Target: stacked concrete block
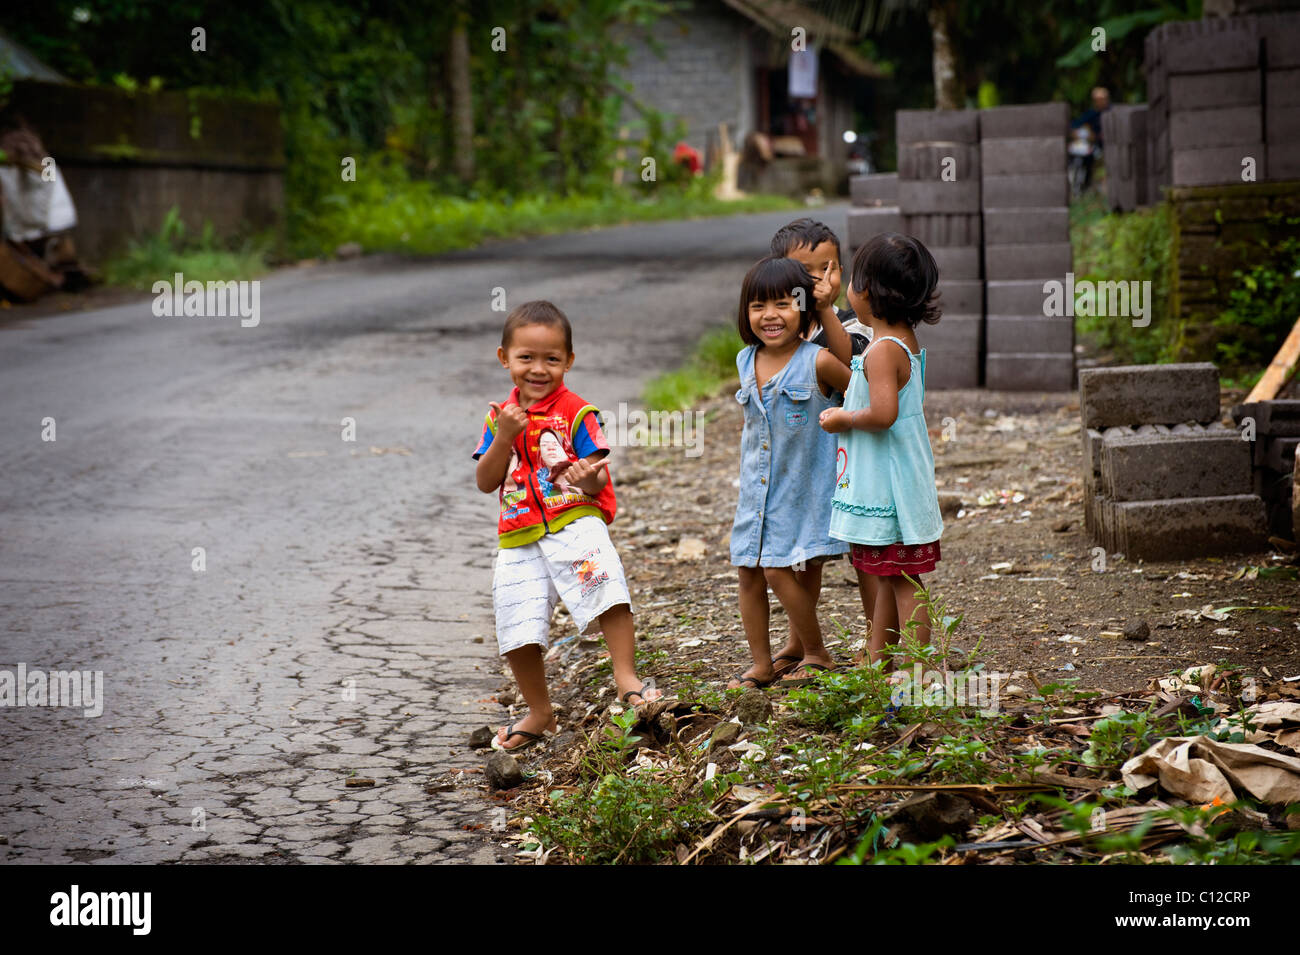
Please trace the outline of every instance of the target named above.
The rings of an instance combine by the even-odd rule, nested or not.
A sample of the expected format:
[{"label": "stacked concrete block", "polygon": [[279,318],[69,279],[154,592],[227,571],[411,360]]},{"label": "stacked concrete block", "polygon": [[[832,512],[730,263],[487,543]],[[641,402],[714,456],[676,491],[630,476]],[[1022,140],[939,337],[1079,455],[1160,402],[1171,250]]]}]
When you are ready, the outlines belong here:
[{"label": "stacked concrete block", "polygon": [[1063,283],[1072,266],[1069,226],[1066,148],[1069,114],[1065,102],[983,109],[980,115],[984,258],[986,285],[986,340],[985,381],[988,387],[1009,390],[1069,390],[1074,384],[1074,336],[1071,316],[1046,316],[1044,284],[1051,279]]},{"label": "stacked concrete block", "polygon": [[1153,201],[1162,186],[1215,185],[1300,178],[1300,16],[1299,12],[1168,22],[1154,29],[1147,35],[1145,52],[1148,92],[1149,182]]},{"label": "stacked concrete block", "polygon": [[1115,105],[1102,114],[1102,137],[1104,144],[1105,180],[1108,208],[1114,211],[1130,211],[1149,204],[1148,191],[1149,186],[1147,132],[1147,110],[1145,106]]},{"label": "stacked concrete block", "polygon": [[898,205],[898,176],[894,174],[872,174],[850,177],[851,206],[847,214],[847,234],[850,256],[860,246],[873,236],[883,232],[902,232],[903,222]]},{"label": "stacked concrete block", "polygon": [[1079,382],[1084,448],[1085,526],[1091,537],[1110,552],[1124,553],[1129,559],[1163,560],[1252,551],[1267,547],[1265,504],[1252,485],[1251,450],[1238,431],[1220,424],[1218,371],[1211,363],[1176,365],[1129,366],[1081,370]]},{"label": "stacked concrete block", "polygon": [[1261,31],[1265,39],[1264,63],[1266,70],[1264,78],[1265,132],[1267,155],[1267,178],[1274,181],[1300,179],[1300,12],[1260,16]]},{"label": "stacked concrete block", "polygon": [[927,388],[971,388],[980,386],[982,369],[983,311],[981,192],[979,116],[977,110],[945,111],[901,110],[896,114],[899,176],[899,205],[904,220],[900,231],[919,239],[933,253],[940,275],[939,293],[943,314],[940,323],[917,328],[918,342],[927,349]]},{"label": "stacked concrete block", "polygon": [[1296,502],[1294,498],[1296,448],[1300,445],[1300,400],[1275,400],[1238,405],[1232,409],[1232,416],[1245,438],[1251,439],[1254,490],[1265,502],[1270,533],[1287,540],[1295,540],[1297,531],[1293,516]]}]

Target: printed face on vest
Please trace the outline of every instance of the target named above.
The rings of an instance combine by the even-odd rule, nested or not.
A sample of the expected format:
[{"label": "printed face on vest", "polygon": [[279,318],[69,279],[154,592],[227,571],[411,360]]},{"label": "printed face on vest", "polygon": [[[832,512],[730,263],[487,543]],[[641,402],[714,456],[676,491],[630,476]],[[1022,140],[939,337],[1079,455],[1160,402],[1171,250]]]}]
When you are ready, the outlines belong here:
[{"label": "printed face on vest", "polygon": [[542,464],[549,468],[553,468],[560,463],[569,463],[571,459],[555,430],[546,429],[540,433],[538,439],[538,448],[539,458]]},{"label": "printed face on vest", "polygon": [[521,405],[526,408],[548,396],[562,384],[564,376],[573,363],[574,355],[566,351],[564,330],[552,326],[532,324],[517,328],[513,331],[508,347],[498,348],[498,357],[503,367],[507,368],[513,382],[519,390]]}]

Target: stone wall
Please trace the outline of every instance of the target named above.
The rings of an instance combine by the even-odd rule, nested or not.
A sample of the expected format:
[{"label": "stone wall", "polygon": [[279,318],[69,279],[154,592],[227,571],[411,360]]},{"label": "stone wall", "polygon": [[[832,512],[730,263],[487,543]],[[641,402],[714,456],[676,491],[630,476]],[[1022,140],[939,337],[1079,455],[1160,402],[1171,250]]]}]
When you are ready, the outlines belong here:
[{"label": "stone wall", "polygon": [[[1246,335],[1250,330],[1215,328],[1213,321],[1227,305],[1229,292],[1238,284],[1232,272],[1259,264],[1261,243],[1273,244],[1288,236],[1300,236],[1300,181],[1269,183],[1248,183],[1222,186],[1176,187],[1168,191],[1173,207],[1173,246],[1170,255],[1176,264],[1172,278],[1171,313],[1180,326],[1179,360],[1210,360],[1216,357],[1215,345],[1223,334]],[[1277,342],[1246,342],[1262,354],[1272,354]]]},{"label": "stone wall", "polygon": [[176,206],[187,229],[197,233],[209,221],[219,237],[283,230],[285,157],[279,111],[276,105],[218,99],[186,92],[130,93],[120,90],[34,82],[16,82],[8,110],[27,119],[57,163],[77,207],[78,223],[74,236],[82,260],[93,265],[124,250],[131,239],[157,232],[169,209]]}]

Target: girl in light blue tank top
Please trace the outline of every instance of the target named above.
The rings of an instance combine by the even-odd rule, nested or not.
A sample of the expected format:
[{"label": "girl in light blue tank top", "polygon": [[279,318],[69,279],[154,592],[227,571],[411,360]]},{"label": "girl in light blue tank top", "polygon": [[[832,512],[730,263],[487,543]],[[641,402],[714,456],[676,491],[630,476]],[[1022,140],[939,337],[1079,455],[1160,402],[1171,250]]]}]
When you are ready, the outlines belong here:
[{"label": "girl in light blue tank top", "polygon": [[851,560],[857,572],[870,634],[863,662],[881,659],[885,644],[898,642],[900,625],[915,624],[917,641],[924,646],[931,638],[927,608],[916,598],[916,584],[924,584],[920,575],[935,570],[943,526],[934,481],[934,462],[923,410],[926,351],[918,346],[914,330],[919,322],[937,323],[940,312],[934,300],[938,274],[932,255],[918,239],[886,232],[863,244],[854,257],[848,298],[858,317],[873,329],[872,345],[851,363],[851,378],[842,408],[821,413],[822,429],[839,435],[836,481],[831,507],[830,536],[851,544]]},{"label": "girl in light blue tank top", "polygon": [[772,256],[757,263],[746,276],[742,288],[738,318],[740,335],[748,346],[736,356],[741,386],[736,396],[744,411],[738,503],[730,539],[731,562],[738,567],[740,612],[753,663],[747,670],[731,675],[730,687],[771,685],[778,677],[769,642],[769,585],[788,613],[792,644],[800,650],[786,679],[808,681],[815,670],[834,666],[823,643],[816,613],[821,570],[816,561],[847,552],[850,545],[829,535],[837,440],[818,426],[821,413],[839,405],[829,394],[848,386],[851,343],[841,328],[835,338],[840,357],[803,339],[815,307],[813,279],[798,261]]}]

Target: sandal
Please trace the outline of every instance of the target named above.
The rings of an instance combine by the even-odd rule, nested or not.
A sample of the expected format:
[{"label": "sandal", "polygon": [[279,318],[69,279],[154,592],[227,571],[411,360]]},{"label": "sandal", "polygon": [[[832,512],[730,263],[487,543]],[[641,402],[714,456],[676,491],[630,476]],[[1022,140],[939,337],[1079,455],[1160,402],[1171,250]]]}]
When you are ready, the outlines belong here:
[{"label": "sandal", "polygon": [[[629,690],[622,694],[622,702],[626,705],[635,708],[644,704],[657,701],[666,698],[666,694],[662,694],[654,700],[648,700],[645,695],[646,691],[651,688],[647,684],[643,683],[640,689]],[[639,704],[632,704],[628,698],[633,695],[641,696],[642,702]]]},{"label": "sandal", "polygon": [[526,749],[538,743],[553,737],[554,733],[550,731],[545,731],[541,734],[537,734],[526,731],[514,729],[515,724],[511,724],[507,727],[506,734],[507,741],[513,736],[521,736],[526,739],[523,743],[513,746],[507,746],[501,742],[499,735],[493,735],[491,742],[491,748],[499,752],[512,753]]},{"label": "sandal", "polygon": [[[839,668],[810,662],[801,664],[788,672],[795,672],[799,670],[810,671],[817,671],[817,673],[833,672]],[[780,679],[780,684],[784,686],[799,687],[810,685],[817,682],[817,676],[791,679]]]},{"label": "sandal", "polygon": [[743,671],[739,671],[730,676],[728,680],[734,680],[742,685],[739,687],[728,687],[725,689],[739,689],[743,688],[744,684],[752,684],[752,688],[759,689],[766,688],[779,681],[779,677],[775,676],[771,680],[764,681],[752,676],[748,676],[744,675]]},{"label": "sandal", "polygon": [[[795,669],[802,660],[801,656],[787,654],[783,654],[772,658],[772,663],[774,667],[774,676],[778,678]],[[779,665],[783,661],[790,661],[795,665],[782,668]]]}]

